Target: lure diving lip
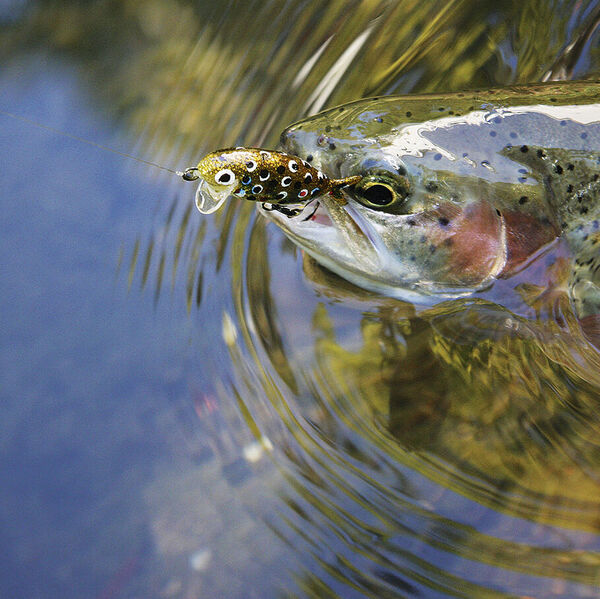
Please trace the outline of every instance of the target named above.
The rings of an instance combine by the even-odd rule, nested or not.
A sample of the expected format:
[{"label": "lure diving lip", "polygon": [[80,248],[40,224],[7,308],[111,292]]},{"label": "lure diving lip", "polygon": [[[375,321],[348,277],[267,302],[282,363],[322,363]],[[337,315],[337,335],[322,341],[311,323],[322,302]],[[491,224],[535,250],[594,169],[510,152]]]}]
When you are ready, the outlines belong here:
[{"label": "lure diving lip", "polygon": [[338,200],[344,201],[340,191],[343,187],[354,185],[361,180],[362,176],[354,176],[341,179],[331,179],[307,162],[298,157],[283,152],[253,148],[238,147],[218,150],[207,155],[196,166],[186,169],[181,175],[184,180],[189,181],[201,179],[196,194],[196,206],[201,213],[208,214],[215,211],[232,195],[241,199],[263,203],[263,207],[268,210],[277,210],[288,216],[295,216],[301,212],[303,208],[289,209],[288,205],[306,205],[320,195],[329,194]]}]

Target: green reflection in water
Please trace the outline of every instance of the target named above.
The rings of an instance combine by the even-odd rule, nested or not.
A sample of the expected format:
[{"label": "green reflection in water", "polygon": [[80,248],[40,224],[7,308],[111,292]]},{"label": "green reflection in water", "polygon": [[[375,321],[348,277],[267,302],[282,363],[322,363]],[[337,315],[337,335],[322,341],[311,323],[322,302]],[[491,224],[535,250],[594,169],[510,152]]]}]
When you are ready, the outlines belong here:
[{"label": "green reflection in water", "polygon": [[[352,551],[363,551],[370,561],[383,566],[407,560],[409,578],[452,594],[462,589],[458,596],[502,596],[484,587],[470,586],[407,552],[392,539],[401,532],[443,551],[509,571],[538,576],[550,576],[590,585],[598,584],[599,555],[593,550],[556,549],[505,540],[436,515],[436,507],[448,500],[447,493],[435,498],[422,498],[401,473],[403,465],[479,503],[512,516],[544,524],[598,532],[598,492],[598,448],[595,442],[597,387],[551,359],[539,339],[552,334],[543,325],[520,319],[521,329],[515,329],[515,315],[488,301],[457,301],[416,315],[412,307],[390,301],[378,306],[377,299],[357,289],[354,299],[348,290],[348,300],[365,302],[360,320],[361,344],[350,349],[336,337],[334,320],[324,303],[317,303],[313,314],[314,351],[294,367],[304,375],[304,384],[294,398],[284,394],[289,408],[276,410],[295,439],[287,441],[286,455],[293,464],[286,501],[292,512],[311,523],[306,528],[290,515],[283,519],[293,532],[314,548],[320,565],[331,574],[329,564],[323,563],[316,548],[332,542],[329,533],[351,540]],[[294,338],[294,326],[275,321],[284,344]],[[393,487],[382,483],[380,469],[388,465],[396,475]],[[336,576],[354,580],[356,570],[354,564],[342,564]],[[564,352],[568,351],[567,341],[578,334],[575,328],[559,342]],[[258,304],[268,295],[263,288],[250,304]],[[331,276],[335,285],[330,295],[341,297],[337,277]],[[256,262],[250,260],[248,279],[252,279]],[[370,589],[369,577],[361,579],[362,589]],[[324,291],[324,275],[322,271],[318,287]],[[280,345],[276,362],[282,361]]]}]

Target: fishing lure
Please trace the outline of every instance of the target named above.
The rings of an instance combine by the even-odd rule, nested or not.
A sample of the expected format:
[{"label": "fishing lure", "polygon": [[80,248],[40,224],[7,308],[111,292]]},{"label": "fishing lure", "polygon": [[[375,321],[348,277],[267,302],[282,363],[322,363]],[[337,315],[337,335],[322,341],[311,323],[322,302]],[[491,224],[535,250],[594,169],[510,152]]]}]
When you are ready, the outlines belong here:
[{"label": "fishing lure", "polygon": [[[31,119],[0,109],[0,114],[78,141],[175,174],[187,181],[201,180],[197,190],[195,200],[199,211],[206,214],[216,211],[231,195],[248,200],[260,202],[265,210],[276,210],[290,217],[299,215],[308,204],[321,195],[328,194],[342,202],[344,201],[340,189],[358,183],[363,177],[355,176],[339,179],[331,179],[302,159],[282,152],[240,147],[220,150],[210,153],[201,160],[197,166],[180,171],[161,165],[48,126]],[[303,207],[288,208],[289,204]]]},{"label": "fishing lure", "polygon": [[[290,217],[296,216],[302,212],[306,205],[320,195],[329,194],[342,202],[341,188],[358,183],[362,177],[354,176],[341,179],[331,179],[307,162],[298,157],[282,152],[252,148],[237,147],[215,151],[204,157],[196,166],[187,169],[181,174],[186,181],[201,179],[195,198],[197,208],[201,213],[208,214],[217,210],[231,195],[246,200],[260,202],[265,210],[276,210]],[[301,208],[287,208],[288,205],[301,205]]]}]

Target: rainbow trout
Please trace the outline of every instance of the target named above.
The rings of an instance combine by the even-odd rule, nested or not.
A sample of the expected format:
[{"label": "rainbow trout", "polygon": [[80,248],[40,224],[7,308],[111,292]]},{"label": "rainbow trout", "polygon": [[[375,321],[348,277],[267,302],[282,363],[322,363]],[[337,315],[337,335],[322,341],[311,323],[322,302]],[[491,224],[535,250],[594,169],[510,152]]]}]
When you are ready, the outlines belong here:
[{"label": "rainbow trout", "polygon": [[[222,201],[230,192],[268,203],[261,208],[288,237],[327,268],[363,288],[421,303],[463,296],[487,287],[498,277],[508,277],[541,249],[562,234],[573,255],[568,287],[578,317],[597,319],[600,312],[600,83],[570,82],[462,93],[365,99],[328,110],[289,126],[280,137],[284,153],[273,156],[234,154],[211,155],[198,165],[214,187],[206,186],[208,204]],[[231,187],[220,195],[214,178],[220,173]],[[334,184],[320,185],[319,173]],[[267,181],[277,193],[268,194]]]},{"label": "rainbow trout", "polygon": [[343,190],[345,204],[325,195],[319,198],[319,206],[309,218],[287,218],[275,211],[268,214],[296,244],[332,271],[362,287],[396,297],[421,302],[462,296],[484,288],[498,277],[507,277],[545,245],[563,234],[573,255],[568,288],[579,318],[600,314],[600,83],[572,82],[478,92],[366,99],[334,108],[288,127],[280,138],[285,151],[300,157],[334,178],[362,177],[359,182]]}]

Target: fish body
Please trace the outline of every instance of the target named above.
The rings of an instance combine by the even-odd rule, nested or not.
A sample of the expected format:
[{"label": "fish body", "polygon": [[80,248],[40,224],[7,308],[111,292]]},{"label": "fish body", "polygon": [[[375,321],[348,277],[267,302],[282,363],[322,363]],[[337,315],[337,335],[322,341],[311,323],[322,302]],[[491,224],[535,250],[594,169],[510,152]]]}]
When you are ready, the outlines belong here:
[{"label": "fish body", "polygon": [[283,152],[253,148],[238,147],[215,151],[204,157],[194,169],[201,179],[196,196],[196,204],[201,213],[210,213],[218,209],[227,198],[231,196],[246,200],[267,204],[267,209],[277,206],[303,205],[321,195],[331,194],[340,200],[339,188],[357,182],[361,177],[352,177],[339,180],[331,179],[318,169],[310,164],[310,155],[305,160]]},{"label": "fish body", "polygon": [[363,288],[422,303],[463,296],[488,287],[496,278],[510,276],[542,248],[562,234],[573,253],[569,290],[579,317],[600,313],[600,229],[600,83],[578,82],[442,95],[372,98],[333,108],[286,128],[281,139],[284,150],[305,159],[310,154],[315,167],[333,177],[361,177],[360,182],[344,191],[345,204],[324,197],[309,220],[283,218],[277,213],[268,214],[290,238],[324,266]]}]

